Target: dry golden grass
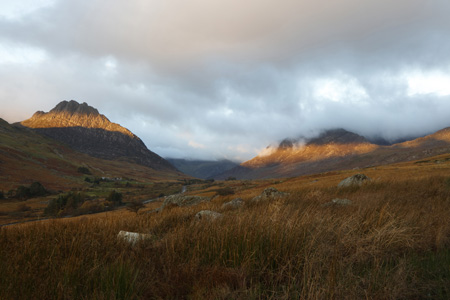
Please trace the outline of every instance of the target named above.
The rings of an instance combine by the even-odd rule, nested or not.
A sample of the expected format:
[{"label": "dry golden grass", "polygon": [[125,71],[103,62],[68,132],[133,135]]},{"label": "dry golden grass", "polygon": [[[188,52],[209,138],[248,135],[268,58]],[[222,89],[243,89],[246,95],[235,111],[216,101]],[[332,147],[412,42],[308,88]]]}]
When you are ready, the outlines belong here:
[{"label": "dry golden grass", "polygon": [[[0,228],[0,299],[449,299],[450,293],[450,164],[416,164],[410,163],[356,171],[336,172],[289,179],[248,182],[241,181],[220,183],[220,187],[229,186],[236,191],[235,195],[216,198],[210,202],[191,207],[167,209],[155,214],[141,213],[137,215],[124,210],[70,219],[52,220]],[[120,230],[151,233],[155,239],[142,242],[133,247],[115,238]],[[260,203],[251,203],[250,199],[270,185],[291,194],[282,199]],[[373,178],[372,182],[359,187],[339,189],[335,186],[342,179],[357,172],[362,172]],[[223,218],[213,222],[195,220],[194,214],[204,208],[225,213]],[[246,202],[245,206],[237,210],[221,210],[221,204],[236,197],[242,197]],[[322,206],[335,198],[349,198],[353,204],[345,207]],[[154,203],[148,209],[159,205]]]}]

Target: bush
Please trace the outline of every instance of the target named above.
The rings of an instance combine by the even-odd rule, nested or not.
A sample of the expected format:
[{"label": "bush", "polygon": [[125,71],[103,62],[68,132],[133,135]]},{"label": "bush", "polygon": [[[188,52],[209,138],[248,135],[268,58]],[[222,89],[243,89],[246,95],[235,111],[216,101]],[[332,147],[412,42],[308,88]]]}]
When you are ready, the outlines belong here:
[{"label": "bush", "polygon": [[33,182],[30,187],[20,186],[16,189],[15,196],[16,198],[24,200],[26,199],[48,195],[49,193],[42,184],[38,182]]},{"label": "bush", "polygon": [[31,184],[30,189],[30,193],[31,197],[35,197],[44,196],[48,194],[48,192],[41,183],[37,182],[35,182]]},{"label": "bush", "polygon": [[76,210],[79,206],[85,202],[85,195],[81,193],[70,192],[67,194],[58,196],[58,198],[51,200],[48,205],[44,210],[44,214],[48,216],[59,216],[66,215]]},{"label": "bush", "polygon": [[111,202],[115,205],[121,205],[122,203],[123,196],[122,193],[116,192],[114,189],[108,196],[106,199],[106,200]]},{"label": "bush", "polygon": [[86,167],[79,167],[77,171],[79,171],[77,172],[83,174],[87,175],[91,175],[92,174],[88,168]]},{"label": "bush", "polygon": [[128,210],[137,214],[138,214],[138,211],[144,207],[144,203],[143,205],[142,201],[135,200],[133,201],[128,203],[127,206],[127,210]]}]

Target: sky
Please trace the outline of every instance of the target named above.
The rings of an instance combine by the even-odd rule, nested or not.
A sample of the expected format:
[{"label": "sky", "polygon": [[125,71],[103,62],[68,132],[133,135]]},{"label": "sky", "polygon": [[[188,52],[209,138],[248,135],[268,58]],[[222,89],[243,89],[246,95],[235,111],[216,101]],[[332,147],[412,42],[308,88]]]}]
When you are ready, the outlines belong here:
[{"label": "sky", "polygon": [[126,127],[141,138],[149,149],[164,157],[203,159],[228,159],[244,161],[254,157],[268,145],[288,137],[312,136],[325,129],[343,128],[371,138],[380,137],[389,140],[422,135],[450,126],[450,1],[446,0],[245,0],[128,0],[117,1],[95,0],[86,1],[64,0],[0,0],[0,117],[11,123],[28,119],[36,110],[49,111],[62,100],[75,100],[95,107],[112,121]]}]

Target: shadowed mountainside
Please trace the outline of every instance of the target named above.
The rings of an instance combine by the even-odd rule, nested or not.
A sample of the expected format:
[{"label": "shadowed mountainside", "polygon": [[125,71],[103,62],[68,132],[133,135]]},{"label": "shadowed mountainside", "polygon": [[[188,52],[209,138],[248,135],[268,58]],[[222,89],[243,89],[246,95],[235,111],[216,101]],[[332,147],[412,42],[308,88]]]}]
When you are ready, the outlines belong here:
[{"label": "shadowed mountainside", "polygon": [[388,146],[378,145],[371,143],[365,138],[354,133],[341,129],[329,130],[324,132],[317,137],[307,140],[298,140],[286,139],[280,143],[277,148],[268,148],[261,154],[218,176],[221,180],[230,177],[235,177],[239,179],[255,179],[289,177],[337,170],[363,168],[373,166],[420,159],[449,152],[450,148],[450,128],[445,128],[433,134],[413,140]]},{"label": "shadowed mountainside", "polygon": [[98,112],[98,110],[85,103],[80,104],[73,100],[71,101],[63,101],[48,113],[40,111],[35,113],[31,118],[20,123],[23,126],[30,128],[39,133],[66,144],[75,150],[99,158],[113,160],[119,160],[133,162],[158,170],[176,170],[171,164],[153,152],[149,150],[141,140],[127,129],[115,123],[110,122],[106,117]]},{"label": "shadowed mountainside", "polygon": [[231,169],[239,165],[238,164],[228,160],[211,161],[201,160],[192,160],[180,159],[166,158],[172,164],[179,170],[184,173],[201,179],[214,179],[218,175]]}]

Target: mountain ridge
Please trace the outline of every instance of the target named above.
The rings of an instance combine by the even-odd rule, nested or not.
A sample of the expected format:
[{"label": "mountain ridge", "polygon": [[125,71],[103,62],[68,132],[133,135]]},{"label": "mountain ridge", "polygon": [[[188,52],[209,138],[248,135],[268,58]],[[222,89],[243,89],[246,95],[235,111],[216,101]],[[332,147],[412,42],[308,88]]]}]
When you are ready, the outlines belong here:
[{"label": "mountain ridge", "polygon": [[261,154],[218,176],[219,180],[229,177],[235,177],[239,179],[259,179],[297,176],[353,168],[361,168],[398,162],[409,161],[450,152],[450,128],[448,127],[426,136],[404,142],[391,145],[379,145],[372,143],[364,137],[343,129],[334,129],[324,131],[317,136],[309,139],[296,139],[285,139],[276,147],[268,148]]}]

